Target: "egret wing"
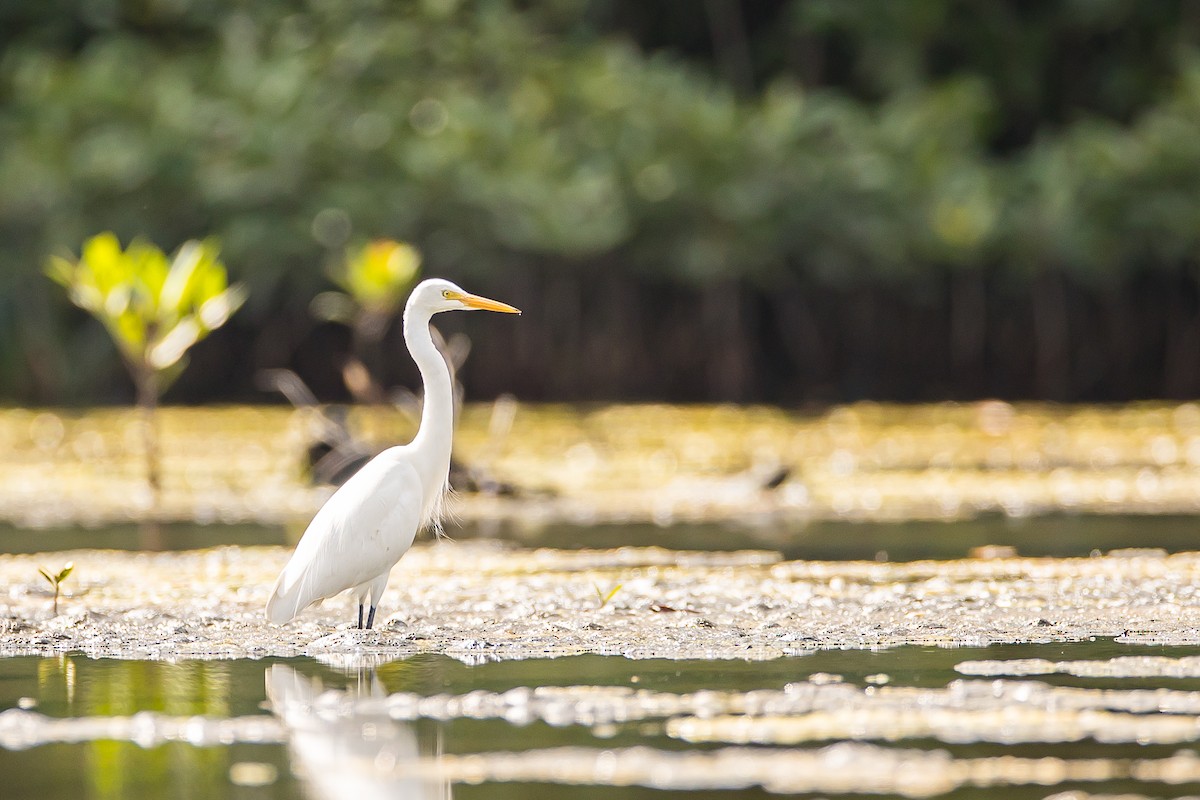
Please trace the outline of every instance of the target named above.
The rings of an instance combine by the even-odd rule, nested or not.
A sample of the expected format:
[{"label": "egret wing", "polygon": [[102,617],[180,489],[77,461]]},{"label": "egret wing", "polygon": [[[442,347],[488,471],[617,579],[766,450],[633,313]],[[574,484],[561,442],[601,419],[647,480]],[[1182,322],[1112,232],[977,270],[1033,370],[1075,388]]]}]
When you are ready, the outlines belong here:
[{"label": "egret wing", "polygon": [[312,603],[365,583],[386,573],[410,547],[421,521],[423,491],[419,474],[403,457],[403,449],[395,448],[377,456],[337,490],[314,517],[280,576],[267,607],[268,618],[277,623],[287,622]]}]

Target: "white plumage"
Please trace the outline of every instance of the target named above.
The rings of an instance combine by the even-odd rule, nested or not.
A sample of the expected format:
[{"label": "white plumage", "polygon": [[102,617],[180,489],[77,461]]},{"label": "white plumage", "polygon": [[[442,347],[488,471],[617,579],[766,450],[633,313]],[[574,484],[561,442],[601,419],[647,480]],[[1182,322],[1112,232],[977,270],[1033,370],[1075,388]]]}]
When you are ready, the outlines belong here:
[{"label": "white plumage", "polygon": [[425,280],[413,290],[404,310],[405,341],[420,371],[424,385],[424,399],[421,422],[416,437],[407,445],[390,448],[377,455],[335,492],[314,517],[277,582],[267,605],[268,620],[279,625],[288,622],[313,603],[351,589],[359,604],[358,626],[363,627],[363,606],[369,603],[370,611],[365,627],[372,628],[375,612],[392,568],[410,547],[420,527],[435,521],[447,485],[453,429],[453,398],[450,373],[428,330],[431,316],[442,311],[483,309],[508,313],[521,313],[511,306],[467,293],[447,280]]}]

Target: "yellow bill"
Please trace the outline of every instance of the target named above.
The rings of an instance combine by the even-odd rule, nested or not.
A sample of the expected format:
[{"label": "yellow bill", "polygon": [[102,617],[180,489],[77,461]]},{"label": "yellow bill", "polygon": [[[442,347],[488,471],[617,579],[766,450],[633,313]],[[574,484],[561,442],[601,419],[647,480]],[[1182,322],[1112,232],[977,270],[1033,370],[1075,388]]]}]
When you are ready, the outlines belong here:
[{"label": "yellow bill", "polygon": [[494,300],[475,295],[463,293],[457,298],[465,305],[471,308],[504,313],[521,314],[520,310],[510,305]]}]

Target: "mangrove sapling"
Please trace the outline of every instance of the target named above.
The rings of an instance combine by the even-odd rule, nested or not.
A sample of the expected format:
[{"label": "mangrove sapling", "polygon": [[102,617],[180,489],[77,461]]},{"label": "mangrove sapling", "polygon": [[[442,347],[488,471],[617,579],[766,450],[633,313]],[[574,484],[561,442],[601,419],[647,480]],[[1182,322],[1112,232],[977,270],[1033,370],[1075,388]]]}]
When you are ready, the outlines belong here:
[{"label": "mangrove sapling", "polygon": [[62,584],[73,571],[73,562],[68,562],[58,573],[52,574],[41,568],[37,571],[51,584],[54,593],[53,598],[53,612],[57,617],[58,611],[58,602]]},{"label": "mangrove sapling", "polygon": [[360,402],[378,404],[385,401],[385,392],[369,363],[376,367],[385,355],[380,349],[384,335],[420,275],[421,254],[413,245],[392,240],[380,239],[350,249],[343,258],[332,262],[328,275],[342,291],[325,291],[312,300],[311,309],[318,318],[347,325],[352,333],[352,354],[343,367],[343,378],[348,390]]},{"label": "mangrove sapling", "polygon": [[160,460],[155,411],[162,393],[185,368],[188,349],[224,324],[245,300],[246,292],[241,285],[229,285],[226,269],[218,259],[218,246],[214,240],[184,242],[169,261],[162,249],[137,238],[123,251],[115,234],[106,231],[85,242],[78,260],[53,255],[46,266],[47,275],[67,289],[71,301],[97,318],[109,332],[135,384],[138,407],[142,408],[145,464],[153,511],[158,511],[161,489]]}]

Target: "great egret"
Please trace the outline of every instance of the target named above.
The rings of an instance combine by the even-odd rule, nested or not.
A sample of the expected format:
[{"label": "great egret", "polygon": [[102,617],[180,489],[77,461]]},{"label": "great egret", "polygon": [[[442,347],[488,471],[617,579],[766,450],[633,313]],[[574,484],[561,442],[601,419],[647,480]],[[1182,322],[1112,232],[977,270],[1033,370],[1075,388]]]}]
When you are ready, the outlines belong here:
[{"label": "great egret", "polygon": [[290,621],[311,604],[350,589],[358,601],[358,627],[362,629],[364,604],[370,602],[365,628],[372,629],[375,612],[393,566],[409,549],[420,526],[438,521],[447,484],[453,432],[453,394],[450,372],[431,335],[429,324],[433,314],[455,310],[484,310],[520,314],[518,308],[468,293],[453,283],[438,278],[421,282],[411,293],[404,311],[404,340],[421,374],[424,387],[424,401],[418,433],[409,444],[385,449],[357,472],[331,496],[312,520],[276,584],[266,608],[268,620],[279,625]]}]

